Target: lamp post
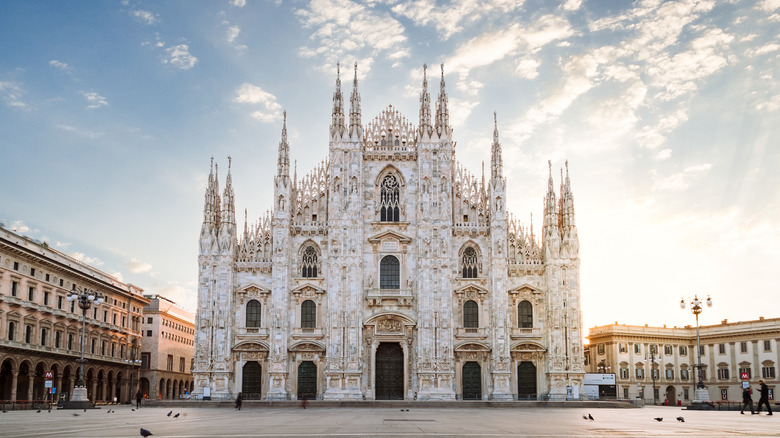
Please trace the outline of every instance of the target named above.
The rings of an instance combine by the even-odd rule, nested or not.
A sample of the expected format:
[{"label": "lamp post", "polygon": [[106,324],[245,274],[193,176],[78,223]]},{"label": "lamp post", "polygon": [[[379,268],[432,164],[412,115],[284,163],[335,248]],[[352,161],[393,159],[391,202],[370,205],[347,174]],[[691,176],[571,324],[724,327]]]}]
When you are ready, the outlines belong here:
[{"label": "lamp post", "polygon": [[[693,403],[700,403],[709,401],[708,393],[703,382],[703,377],[701,359],[701,351],[699,329],[699,315],[703,309],[702,302],[696,294],[690,304],[691,312],[695,315],[696,321],[697,348],[698,364],[698,380]],[[706,300],[707,307],[712,307],[712,299],[708,296]],[[685,299],[681,299],[680,306],[684,310],[686,307]]]},{"label": "lamp post", "polygon": [[93,304],[96,306],[104,302],[104,298],[90,289],[81,288],[68,295],[66,299],[69,301],[76,301],[82,310],[83,319],[82,320],[82,330],[80,347],[79,372],[77,381],[71,399],[63,406],[67,409],[79,409],[90,408],[95,407],[89,400],[84,378],[84,349],[86,318],[87,310],[91,308]]},{"label": "lamp post", "polygon": [[606,363],[605,359],[602,359],[597,366],[598,373],[609,373],[611,369],[611,366],[607,364]]},{"label": "lamp post", "polygon": [[649,360],[652,382],[652,384],[654,405],[657,405],[657,396],[656,381],[657,377],[656,372],[656,365],[659,361],[654,356],[656,352],[651,346],[650,349],[651,356]]},{"label": "lamp post", "polygon": [[135,393],[131,390],[135,388],[135,381],[136,367],[139,367],[141,363],[141,359],[136,359],[136,342],[134,339],[130,348],[130,358],[124,360],[130,369],[130,383],[128,391],[128,403],[132,404],[133,398]]}]

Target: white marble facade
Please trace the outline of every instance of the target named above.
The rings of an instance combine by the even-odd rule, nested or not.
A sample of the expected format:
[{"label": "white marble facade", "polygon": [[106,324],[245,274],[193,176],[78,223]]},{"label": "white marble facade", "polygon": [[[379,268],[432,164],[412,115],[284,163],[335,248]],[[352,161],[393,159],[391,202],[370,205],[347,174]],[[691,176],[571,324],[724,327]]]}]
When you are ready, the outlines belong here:
[{"label": "white marble facade", "polygon": [[245,398],[280,400],[303,398],[362,400],[385,399],[449,400],[462,399],[509,400],[520,398],[564,399],[577,396],[584,375],[579,275],[579,248],[568,169],[562,174],[557,197],[550,171],[540,236],[505,212],[507,194],[497,125],[493,133],[489,171],[478,180],[456,160],[443,69],[437,99],[432,104],[426,76],[421,89],[419,123],[416,127],[390,106],[369,123],[363,123],[356,75],[347,109],[337,75],[327,159],[304,177],[292,176],[285,115],[274,182],[274,206],[265,216],[237,231],[230,165],[221,197],[218,170],[211,166],[200,239],[198,301],[194,366],[195,396],[210,394],[212,398],[232,398],[241,391]]}]

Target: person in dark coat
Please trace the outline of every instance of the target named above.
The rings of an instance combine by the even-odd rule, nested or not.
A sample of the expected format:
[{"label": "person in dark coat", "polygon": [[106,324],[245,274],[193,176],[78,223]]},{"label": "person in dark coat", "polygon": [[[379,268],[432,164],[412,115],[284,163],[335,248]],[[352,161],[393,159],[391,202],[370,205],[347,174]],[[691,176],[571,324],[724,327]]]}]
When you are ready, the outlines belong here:
[{"label": "person in dark coat", "polygon": [[235,408],[239,410],[241,410],[242,402],[242,394],[243,393],[239,392],[236,398],[235,403]]},{"label": "person in dark coat", "polygon": [[744,414],[744,410],[746,406],[750,408],[750,410],[751,414],[755,414],[753,404],[751,393],[749,388],[743,388],[742,397],[743,395],[743,403],[741,409],[741,414]]},{"label": "person in dark coat", "polygon": [[760,397],[757,406],[756,411],[760,414],[762,404],[766,406],[768,413],[768,415],[772,415],[772,412],[769,401],[769,390],[766,384],[763,380],[759,380],[760,388]]},{"label": "person in dark coat", "polygon": [[135,396],[137,409],[140,409],[141,405],[142,398],[143,398],[142,394],[140,390],[138,390]]}]

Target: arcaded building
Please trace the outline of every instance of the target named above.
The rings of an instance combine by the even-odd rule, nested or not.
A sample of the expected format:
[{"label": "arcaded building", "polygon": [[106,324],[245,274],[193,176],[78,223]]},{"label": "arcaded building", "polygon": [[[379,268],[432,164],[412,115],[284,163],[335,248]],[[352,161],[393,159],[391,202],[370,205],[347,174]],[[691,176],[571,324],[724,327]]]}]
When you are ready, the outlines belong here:
[{"label": "arcaded building", "polygon": [[[489,162],[478,177],[456,158],[443,67],[437,98],[433,104],[425,74],[420,93],[419,118],[416,126],[390,105],[364,124],[356,71],[347,108],[338,75],[336,79],[329,136],[323,142],[324,161],[300,178],[290,164],[294,146],[288,143],[286,113],[273,181],[274,204],[267,214],[238,230],[231,171],[253,172],[245,163],[230,163],[222,192],[216,165],[209,175],[200,237],[199,274],[193,373],[196,397],[232,398],[241,391],[246,399],[451,400],[463,399],[492,400],[577,398],[584,375],[580,301],[579,244],[568,168],[562,170],[557,192],[551,165],[547,187],[531,194],[507,190],[498,125],[485,126],[485,157]],[[543,226],[539,233],[506,211],[508,197],[539,198]]]},{"label": "arcaded building", "polygon": [[140,353],[142,308],[149,303],[142,295],[142,290],[130,284],[126,284],[103,272],[53,249],[44,242],[39,242],[0,227],[0,401],[41,400],[47,397],[46,372],[51,372],[55,395],[67,397],[71,394],[78,376],[78,365],[82,328],[82,310],[75,301],[67,301],[67,294],[86,288],[104,296],[105,302],[89,309],[86,316],[84,355],[86,361],[84,376],[90,402],[127,402],[137,386]]}]

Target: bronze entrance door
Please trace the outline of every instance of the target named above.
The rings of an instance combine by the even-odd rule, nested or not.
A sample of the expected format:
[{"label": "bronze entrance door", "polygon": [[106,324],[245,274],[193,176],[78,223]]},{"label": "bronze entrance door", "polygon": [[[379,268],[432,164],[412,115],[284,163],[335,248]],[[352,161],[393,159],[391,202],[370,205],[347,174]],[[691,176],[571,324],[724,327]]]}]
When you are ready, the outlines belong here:
[{"label": "bronze entrance door", "polygon": [[310,361],[303,361],[298,368],[298,391],[297,395],[299,400],[315,399],[317,390],[317,378],[316,374],[317,372],[316,365]]},{"label": "bronze entrance door", "polygon": [[261,365],[255,361],[249,361],[243,366],[242,373],[242,388],[241,390],[243,399],[248,400],[259,400],[261,397],[261,392],[262,370]]},{"label": "bronze entrance door", "polygon": [[521,362],[518,366],[517,370],[518,392],[518,399],[537,399],[536,366],[530,362]]},{"label": "bronze entrance door", "polygon": [[463,400],[482,400],[481,374],[481,367],[478,362],[472,361],[464,363],[462,370]]},{"label": "bronze entrance door", "polygon": [[404,396],[404,369],[403,362],[404,358],[403,351],[399,343],[380,343],[376,351],[375,387],[377,400],[403,400]]}]

